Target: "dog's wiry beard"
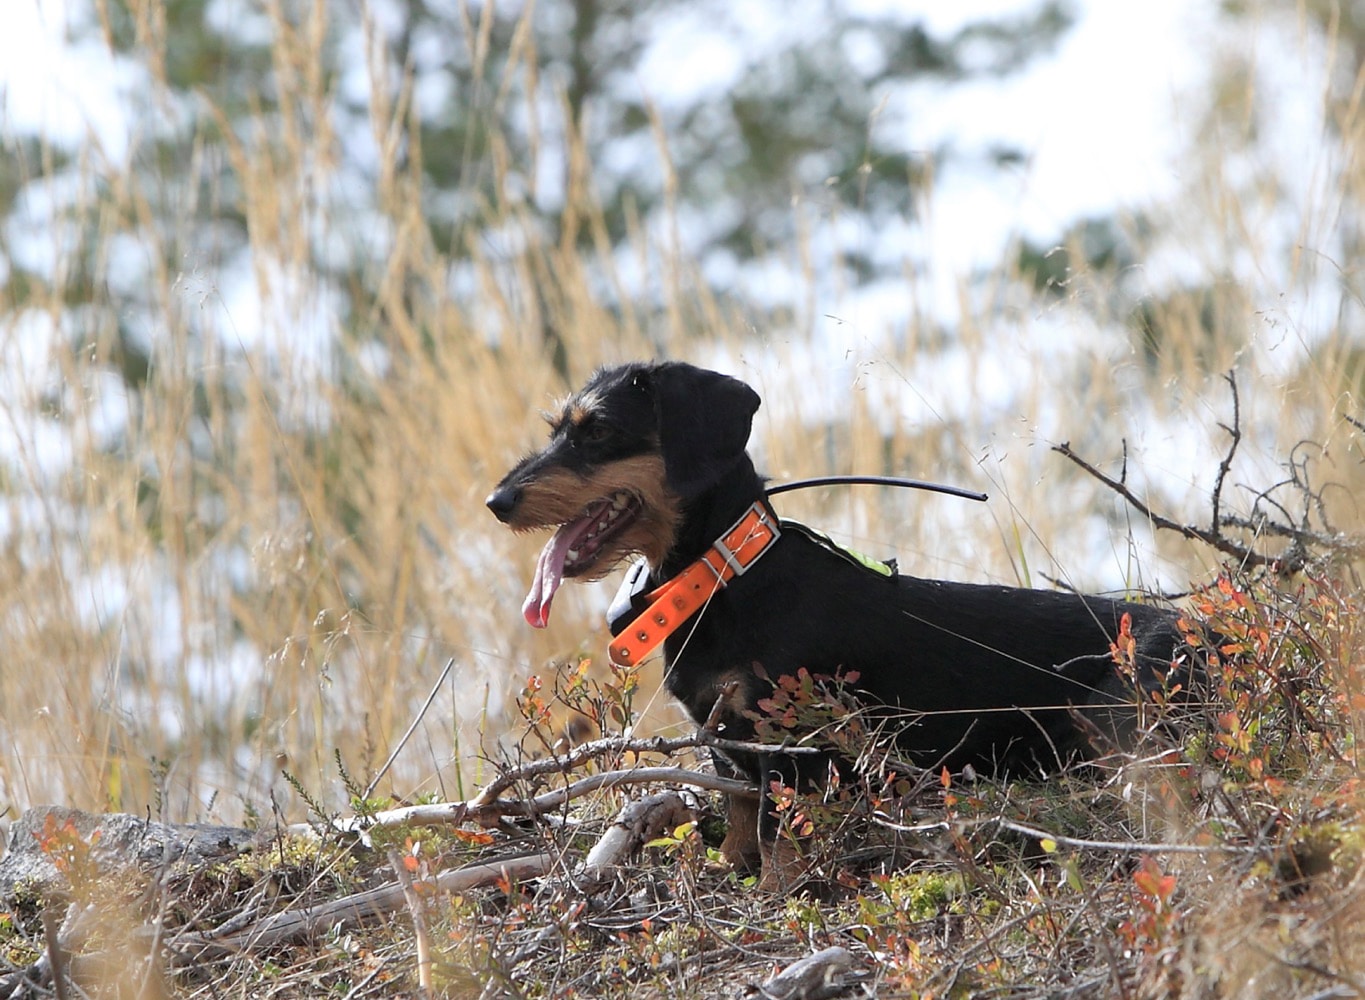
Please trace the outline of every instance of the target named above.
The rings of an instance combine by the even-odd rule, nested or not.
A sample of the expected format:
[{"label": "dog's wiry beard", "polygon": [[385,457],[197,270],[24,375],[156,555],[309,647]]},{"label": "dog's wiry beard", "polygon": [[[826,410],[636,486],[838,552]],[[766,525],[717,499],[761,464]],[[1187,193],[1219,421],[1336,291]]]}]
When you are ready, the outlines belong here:
[{"label": "dog's wiry beard", "polygon": [[547,469],[522,486],[522,499],[510,527],[520,531],[557,526],[556,532],[543,549],[523,609],[524,618],[536,628],[548,624],[551,601],[564,579],[599,580],[626,558],[640,553],[654,566],[658,566],[673,546],[681,514],[679,498],[667,488],[662,459],[656,454],[646,454],[610,463],[585,476],[560,468]]}]

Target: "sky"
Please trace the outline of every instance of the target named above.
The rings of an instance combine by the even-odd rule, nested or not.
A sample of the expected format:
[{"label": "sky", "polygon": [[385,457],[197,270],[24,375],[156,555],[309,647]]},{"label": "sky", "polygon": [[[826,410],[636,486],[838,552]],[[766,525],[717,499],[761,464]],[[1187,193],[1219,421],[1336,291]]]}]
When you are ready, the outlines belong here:
[{"label": "sky", "polygon": [[142,72],[125,60],[114,57],[96,35],[79,42],[68,42],[68,28],[93,23],[91,5],[80,0],[7,0],[4,31],[0,31],[0,103],[5,131],[46,135],[59,145],[74,146],[91,135],[111,161],[123,158],[134,123],[129,121],[120,94],[136,84]]},{"label": "sky", "polygon": [[[1044,237],[1059,233],[1070,219],[1160,197],[1173,186],[1174,160],[1183,141],[1182,108],[1201,77],[1200,45],[1209,39],[1211,13],[1205,2],[1080,0],[1076,26],[1065,35],[1056,56],[1040,59],[1023,74],[944,87],[931,84],[909,89],[901,98],[914,108],[888,107],[883,115],[931,150],[946,137],[965,150],[1005,142],[1033,152],[1009,182],[967,170],[949,176],[935,198],[936,251],[958,268],[978,261],[1011,230]],[[81,0],[10,0],[0,43],[0,122],[6,130],[44,134],[61,145],[74,145],[92,136],[105,156],[116,163],[125,155],[130,135],[147,124],[130,121],[118,95],[141,84],[142,69],[111,55],[96,34],[68,43],[68,27],[92,22],[89,5]],[[686,35],[687,52],[659,48],[642,73],[654,98],[664,103],[720,85],[735,75],[750,46],[720,35],[694,32]],[[977,0],[947,3],[919,2],[930,30],[947,32],[974,19],[1033,7],[1015,0]],[[849,11],[914,10],[887,0],[849,0]],[[688,72],[675,71],[683,58]]]}]

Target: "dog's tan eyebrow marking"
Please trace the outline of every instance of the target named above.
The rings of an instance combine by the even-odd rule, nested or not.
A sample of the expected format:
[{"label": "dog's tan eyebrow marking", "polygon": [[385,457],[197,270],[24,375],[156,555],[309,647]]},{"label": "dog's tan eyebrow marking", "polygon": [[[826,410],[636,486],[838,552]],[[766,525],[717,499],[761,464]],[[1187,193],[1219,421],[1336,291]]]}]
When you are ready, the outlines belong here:
[{"label": "dog's tan eyebrow marking", "polygon": [[542,411],[541,415],[549,425],[553,432],[558,432],[568,424],[578,428],[604,407],[604,401],[599,393],[585,391],[569,396],[557,404],[553,410]]},{"label": "dog's tan eyebrow marking", "polygon": [[596,412],[604,408],[604,400],[600,393],[593,391],[584,391],[569,399],[565,408],[566,416],[576,425],[580,425]]},{"label": "dog's tan eyebrow marking", "polygon": [[550,426],[553,432],[557,432],[567,425],[580,426],[596,412],[603,407],[603,399],[599,393],[591,391],[581,391],[570,395],[555,404],[551,410],[542,411],[541,415]]}]

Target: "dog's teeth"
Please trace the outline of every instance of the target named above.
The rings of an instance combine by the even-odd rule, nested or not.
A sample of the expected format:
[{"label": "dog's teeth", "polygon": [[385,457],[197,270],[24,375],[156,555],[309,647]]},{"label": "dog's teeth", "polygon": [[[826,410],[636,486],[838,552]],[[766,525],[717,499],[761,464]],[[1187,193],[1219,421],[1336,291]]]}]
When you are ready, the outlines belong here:
[{"label": "dog's teeth", "polygon": [[578,549],[574,549],[570,548],[566,554],[569,561],[576,561],[578,558],[580,553]]},{"label": "dog's teeth", "polygon": [[615,521],[620,515],[621,511],[617,509],[613,508],[608,510],[607,515],[607,521]]},{"label": "dog's teeth", "polygon": [[629,496],[625,494],[616,494],[612,502],[612,507],[615,511],[619,512],[625,509],[629,504]]}]

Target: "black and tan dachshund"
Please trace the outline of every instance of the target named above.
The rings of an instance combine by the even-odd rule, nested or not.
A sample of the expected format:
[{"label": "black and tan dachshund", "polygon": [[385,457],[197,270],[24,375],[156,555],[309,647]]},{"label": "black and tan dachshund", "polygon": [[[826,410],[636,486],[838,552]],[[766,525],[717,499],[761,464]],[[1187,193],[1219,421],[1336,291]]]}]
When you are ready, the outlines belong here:
[{"label": "black and tan dachshund", "polygon": [[[870,701],[899,707],[909,718],[897,743],[916,765],[994,773],[1047,771],[1073,757],[1088,756],[1097,732],[1122,745],[1133,733],[1141,690],[1173,684],[1173,672],[1192,669],[1174,614],[1158,607],[1062,592],[928,580],[869,567],[815,533],[778,519],[745,448],[760,396],[740,380],[681,363],[636,363],[600,370],[552,416],[549,444],[516,464],[486,500],[494,515],[515,530],[557,529],[542,551],[523,611],[528,623],[543,628],[563,579],[600,579],[629,555],[645,556],[649,593],[635,599],[634,621],[614,624],[616,661],[637,663],[663,640],[666,686],[700,725],[719,706],[724,735],[739,741],[753,737],[756,702],[771,694],[773,679],[805,669],[814,674],[856,673],[858,690]],[[731,862],[750,864],[761,856],[765,886],[780,886],[791,854],[774,848],[779,819],[756,798],[732,797],[724,853]],[[717,770],[767,790],[775,780],[790,788],[813,777],[805,758],[782,754],[716,753]],[[1112,645],[1129,616],[1137,684],[1117,668]]]}]

